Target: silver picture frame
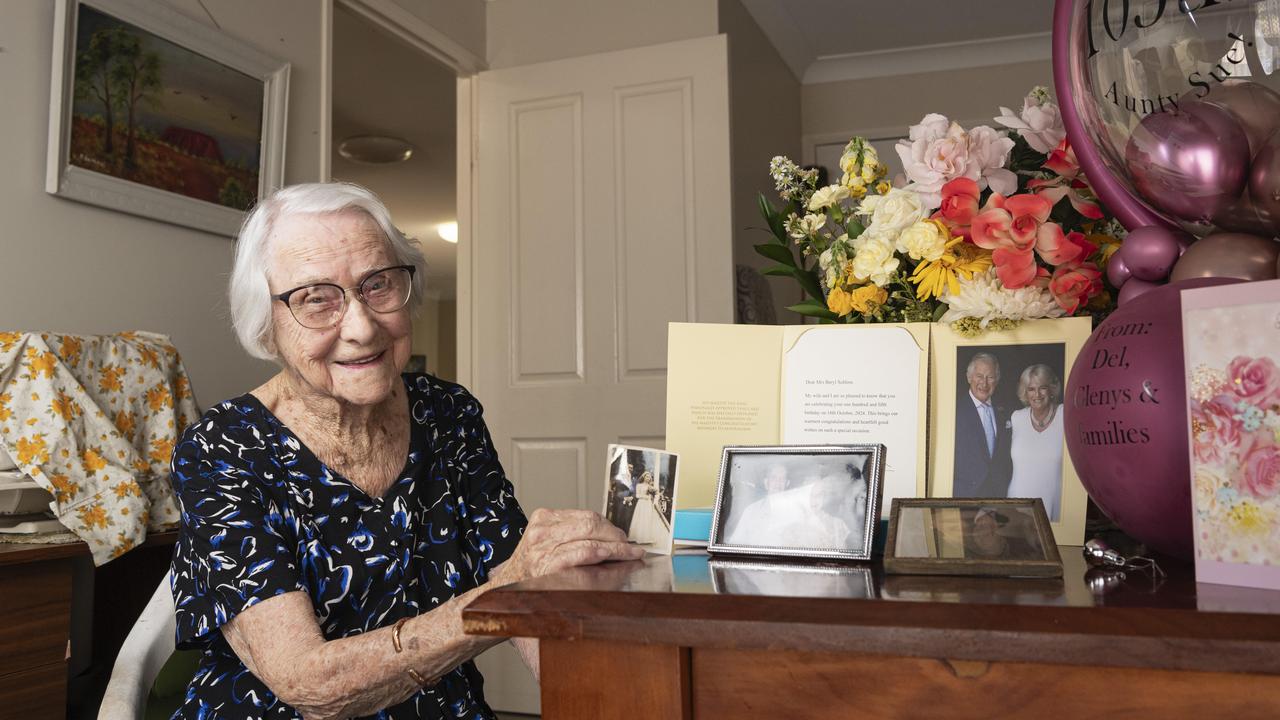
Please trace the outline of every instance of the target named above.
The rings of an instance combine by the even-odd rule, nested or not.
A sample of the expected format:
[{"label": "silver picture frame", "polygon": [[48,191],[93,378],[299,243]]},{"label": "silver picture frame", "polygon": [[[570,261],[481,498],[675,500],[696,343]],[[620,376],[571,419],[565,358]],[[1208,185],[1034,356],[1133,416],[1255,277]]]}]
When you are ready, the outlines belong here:
[{"label": "silver picture frame", "polygon": [[708,549],[711,555],[839,561],[870,561],[879,519],[886,449],[882,444],[835,445],[727,446],[723,449]]}]

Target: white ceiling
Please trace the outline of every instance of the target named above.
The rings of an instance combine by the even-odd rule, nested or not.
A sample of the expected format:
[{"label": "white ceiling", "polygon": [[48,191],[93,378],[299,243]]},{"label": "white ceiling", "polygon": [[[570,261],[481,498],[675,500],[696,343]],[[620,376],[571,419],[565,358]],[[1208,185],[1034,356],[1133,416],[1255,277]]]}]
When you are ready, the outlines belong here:
[{"label": "white ceiling", "polygon": [[[335,6],[333,36],[333,179],[363,184],[384,199],[399,229],[421,242],[428,262],[427,293],[448,300],[456,295],[456,246],[440,239],[434,229],[435,224],[455,220],[456,77],[451,70],[382,31],[339,4]],[[406,162],[384,166],[361,165],[342,158],[336,148],[344,137],[367,134],[389,135],[406,139],[414,148],[413,156]]]},{"label": "white ceiling", "polygon": [[[384,199],[401,230],[421,241],[429,261],[428,288],[433,295],[447,299],[456,295],[456,246],[437,238],[435,224],[455,220],[455,76],[453,72],[339,5],[335,5],[333,79],[333,178],[364,184]],[[972,67],[1047,57],[1053,0],[741,0],[799,79],[811,83],[904,72],[921,72],[946,66]],[[343,138],[363,134],[384,134],[404,138],[416,148],[410,161],[392,166],[362,166],[339,157],[336,146]]]}]

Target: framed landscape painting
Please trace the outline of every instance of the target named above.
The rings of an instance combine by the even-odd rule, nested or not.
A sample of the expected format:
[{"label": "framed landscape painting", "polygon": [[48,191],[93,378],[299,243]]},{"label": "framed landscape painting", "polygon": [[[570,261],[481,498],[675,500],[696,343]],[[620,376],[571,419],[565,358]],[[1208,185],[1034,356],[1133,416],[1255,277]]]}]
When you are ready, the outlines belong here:
[{"label": "framed landscape painting", "polygon": [[233,235],[257,198],[283,184],[284,122],[290,66],[161,4],[131,0],[58,0],[56,7],[49,143],[46,190],[59,196],[220,234]]}]

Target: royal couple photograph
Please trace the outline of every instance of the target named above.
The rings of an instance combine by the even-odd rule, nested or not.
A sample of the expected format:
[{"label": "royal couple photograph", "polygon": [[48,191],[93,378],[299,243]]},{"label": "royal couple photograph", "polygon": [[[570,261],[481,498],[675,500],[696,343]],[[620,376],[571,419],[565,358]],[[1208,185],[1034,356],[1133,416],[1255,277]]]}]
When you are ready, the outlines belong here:
[{"label": "royal couple photograph", "polygon": [[1064,375],[1064,345],[1050,344],[960,347],[957,352],[957,399],[956,404],[953,497],[1041,498],[1050,521],[1060,519],[1064,438],[1062,403]]}]

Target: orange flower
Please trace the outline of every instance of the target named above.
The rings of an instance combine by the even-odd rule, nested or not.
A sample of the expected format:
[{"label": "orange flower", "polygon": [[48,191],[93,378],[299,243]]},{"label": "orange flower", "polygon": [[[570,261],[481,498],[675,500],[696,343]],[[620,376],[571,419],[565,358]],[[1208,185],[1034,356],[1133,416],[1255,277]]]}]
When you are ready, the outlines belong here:
[{"label": "orange flower", "polygon": [[180,375],[175,382],[175,398],[178,400],[185,400],[192,397],[191,389],[189,379],[184,375]]},{"label": "orange flower", "polygon": [[28,360],[27,365],[31,372],[33,378],[41,376],[48,378],[52,378],[54,369],[57,363],[57,357],[50,353],[46,352],[42,352],[34,348],[28,347],[26,352]]},{"label": "orange flower", "polygon": [[61,504],[69,502],[80,490],[78,483],[74,482],[65,474],[55,473],[50,476],[50,480],[55,489],[55,499],[57,503]]},{"label": "orange flower", "polygon": [[83,412],[82,407],[70,396],[60,391],[51,403],[51,410],[66,421],[70,422],[79,417]]},{"label": "orange flower", "polygon": [[140,347],[139,351],[142,361],[156,369],[161,369],[160,359],[158,354],[154,349],[147,347]]},{"label": "orange flower", "polygon": [[20,465],[37,464],[47,463],[49,459],[48,449],[43,434],[37,433],[28,438],[19,438],[16,444],[17,460]]},{"label": "orange flower", "polygon": [[8,403],[12,401],[12,396],[8,393],[0,393],[0,421],[6,421],[12,417],[12,412],[8,407]]},{"label": "orange flower", "polygon": [[15,332],[0,332],[0,352],[7,352],[21,339],[21,333]]},{"label": "orange flower", "polygon": [[82,343],[81,339],[75,336],[66,335],[61,337],[61,343],[59,348],[59,352],[63,359],[69,364],[78,364],[82,351]]},{"label": "orange flower", "polygon": [[122,390],[122,384],[121,380],[124,374],[124,369],[111,365],[106,365],[101,368],[101,376],[99,379],[99,392],[105,392],[118,391]]},{"label": "orange flower", "polygon": [[122,435],[127,438],[131,438],[136,428],[136,419],[133,413],[127,411],[122,409],[116,412],[113,418],[113,422],[115,426]]},{"label": "orange flower", "polygon": [[104,529],[109,525],[113,524],[105,509],[98,503],[83,506],[77,510],[78,517],[84,525],[89,528],[99,528]]},{"label": "orange flower", "polygon": [[149,456],[154,463],[163,464],[168,464],[173,454],[174,446],[174,440],[170,438],[154,438],[151,443],[152,449]]},{"label": "orange flower", "polygon": [[116,484],[113,489],[118,499],[122,499],[132,495],[140,497],[142,492],[135,481],[127,480]]},{"label": "orange flower", "polygon": [[113,549],[111,555],[113,558],[122,555],[132,549],[136,546],[136,539],[126,536],[125,532],[121,531],[118,535],[116,545]]},{"label": "orange flower", "polygon": [[159,412],[172,405],[172,398],[166,385],[162,382],[151,388],[146,391],[146,398],[148,405],[152,411]]},{"label": "orange flower", "polygon": [[87,473],[92,476],[98,471],[106,467],[107,461],[103,458],[99,449],[92,447],[81,452],[81,457],[82,463]]}]

